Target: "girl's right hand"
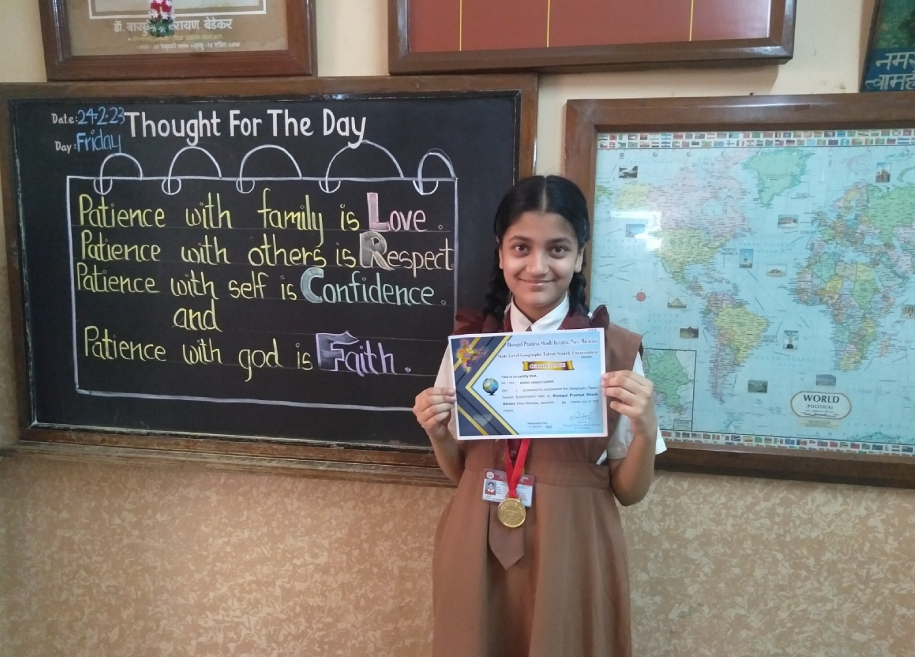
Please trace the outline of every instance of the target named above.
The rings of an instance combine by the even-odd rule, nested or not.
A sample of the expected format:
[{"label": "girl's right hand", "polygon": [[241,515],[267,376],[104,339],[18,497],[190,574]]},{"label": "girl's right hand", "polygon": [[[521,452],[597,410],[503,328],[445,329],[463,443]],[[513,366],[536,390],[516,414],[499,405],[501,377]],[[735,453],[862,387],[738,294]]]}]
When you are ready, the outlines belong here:
[{"label": "girl's right hand", "polygon": [[456,401],[456,394],[454,389],[433,387],[425,390],[416,396],[413,411],[419,424],[423,427],[430,439],[434,441],[446,438],[450,436],[448,425],[453,407]]}]

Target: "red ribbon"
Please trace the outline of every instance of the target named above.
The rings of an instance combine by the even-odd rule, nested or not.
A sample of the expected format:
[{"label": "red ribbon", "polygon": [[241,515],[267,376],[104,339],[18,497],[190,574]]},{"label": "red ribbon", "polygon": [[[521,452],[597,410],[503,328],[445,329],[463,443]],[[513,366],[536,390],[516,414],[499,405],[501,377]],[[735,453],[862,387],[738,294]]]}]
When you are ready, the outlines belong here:
[{"label": "red ribbon", "polygon": [[508,482],[508,497],[514,498],[518,498],[517,487],[524,470],[524,466],[531,440],[530,438],[520,440],[520,447],[516,458],[514,464],[512,462],[509,440],[506,440],[505,466]]},{"label": "red ribbon", "polygon": [[[516,489],[522,475],[526,458],[530,443],[530,439],[506,439],[505,466],[508,482],[508,497],[515,498],[519,498]],[[503,324],[504,330],[508,332],[512,332],[510,313],[506,312],[504,315]],[[514,466],[512,465],[511,447],[515,447],[518,451]],[[531,331],[530,325],[526,331]]]}]

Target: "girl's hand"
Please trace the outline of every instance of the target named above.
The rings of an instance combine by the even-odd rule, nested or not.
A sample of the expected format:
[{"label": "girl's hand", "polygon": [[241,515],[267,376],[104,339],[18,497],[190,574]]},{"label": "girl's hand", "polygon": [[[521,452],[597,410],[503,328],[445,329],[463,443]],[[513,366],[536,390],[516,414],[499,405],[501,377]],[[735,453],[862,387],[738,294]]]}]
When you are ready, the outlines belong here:
[{"label": "girl's hand", "polygon": [[604,373],[601,379],[601,385],[604,395],[609,398],[610,408],[629,418],[634,435],[654,439],[657,433],[658,427],[653,404],[653,383],[645,377],[628,370],[622,370],[614,372]]},{"label": "girl's hand", "polygon": [[424,429],[432,441],[440,440],[450,436],[448,425],[453,407],[456,400],[456,394],[454,389],[433,387],[425,390],[416,397],[413,411],[418,422]]}]

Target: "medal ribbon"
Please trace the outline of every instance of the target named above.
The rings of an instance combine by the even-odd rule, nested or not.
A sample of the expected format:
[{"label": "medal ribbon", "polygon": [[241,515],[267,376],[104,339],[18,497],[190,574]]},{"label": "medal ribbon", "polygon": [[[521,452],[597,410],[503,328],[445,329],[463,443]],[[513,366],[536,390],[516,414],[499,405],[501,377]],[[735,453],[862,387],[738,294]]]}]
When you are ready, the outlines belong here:
[{"label": "medal ribbon", "polygon": [[512,463],[511,452],[509,441],[506,441],[505,462],[505,466],[508,482],[508,497],[513,498],[518,498],[517,487],[524,470],[524,466],[531,440],[530,438],[520,440],[520,447],[516,458],[514,464]]},{"label": "medal ribbon", "polygon": [[[525,532],[517,528],[513,529],[505,526],[498,518],[498,513],[496,505],[490,505],[488,539],[489,547],[502,566],[507,569],[520,560],[525,554]],[[518,499],[517,486],[523,473],[525,460],[528,454],[530,439],[505,439],[505,469],[508,482],[508,494],[506,499]],[[505,312],[503,322],[503,327],[506,332],[512,332],[510,313]],[[516,462],[512,463],[512,451],[517,451]]]},{"label": "medal ribbon", "polygon": [[[530,439],[506,439],[505,466],[508,482],[508,497],[517,499],[519,497],[517,493],[517,486],[523,473],[524,465],[530,444]],[[511,318],[510,312],[506,312],[504,316],[503,323],[504,330],[508,332],[512,332]],[[517,456],[515,460],[514,467],[512,461],[512,451],[517,451]],[[532,324],[525,330],[529,333],[532,329]]]}]

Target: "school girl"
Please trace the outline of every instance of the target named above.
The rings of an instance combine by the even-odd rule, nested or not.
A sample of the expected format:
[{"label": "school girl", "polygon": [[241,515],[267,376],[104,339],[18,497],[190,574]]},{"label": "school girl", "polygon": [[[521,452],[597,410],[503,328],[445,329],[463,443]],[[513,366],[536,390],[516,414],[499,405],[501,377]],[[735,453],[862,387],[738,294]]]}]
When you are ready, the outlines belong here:
[{"label": "school girl", "polygon": [[[495,214],[496,256],[483,312],[458,311],[455,334],[537,331],[605,327],[607,366],[599,385],[609,401],[608,438],[455,441],[453,373],[447,353],[435,385],[416,396],[413,412],[429,437],[441,469],[459,488],[443,514],[436,534],[433,564],[434,657],[627,657],[631,654],[628,564],[617,504],[632,505],[645,497],[651,485],[655,454],[664,450],[653,406],[651,382],[642,375],[639,336],[610,323],[604,306],[590,315],[585,300],[585,278],[581,272],[590,232],[586,199],[574,183],[558,176],[536,176],[519,181],[504,197]],[[512,470],[521,467],[534,478],[532,503],[521,526],[511,527],[500,521],[497,504],[482,500],[485,470]]]}]

